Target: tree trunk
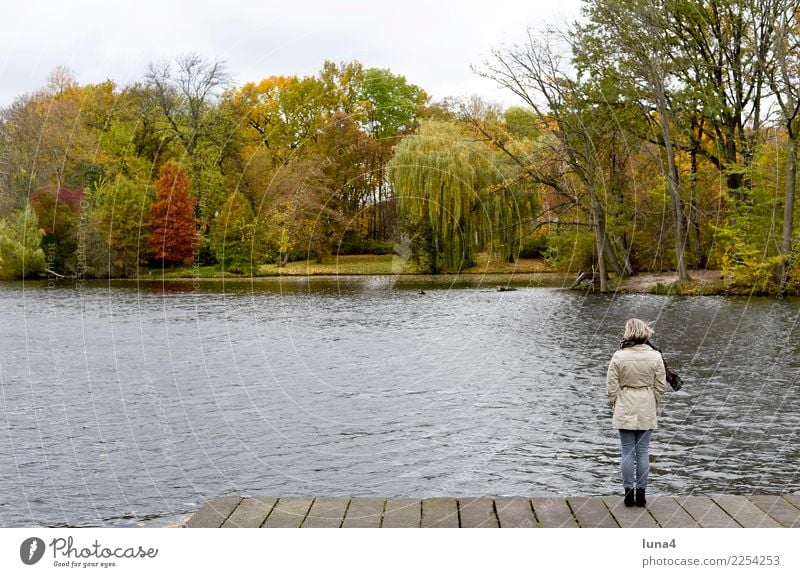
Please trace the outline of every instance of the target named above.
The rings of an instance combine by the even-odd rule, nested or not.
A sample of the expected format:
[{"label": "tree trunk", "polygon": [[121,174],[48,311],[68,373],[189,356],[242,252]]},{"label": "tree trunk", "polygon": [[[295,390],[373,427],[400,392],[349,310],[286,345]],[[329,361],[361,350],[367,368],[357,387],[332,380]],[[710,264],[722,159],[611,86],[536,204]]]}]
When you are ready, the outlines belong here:
[{"label": "tree trunk", "polygon": [[603,243],[605,255],[608,263],[615,274],[620,278],[629,274],[625,267],[621,264],[615,250],[613,241],[608,236],[606,229],[604,216],[601,210],[600,219],[602,224],[603,236]]},{"label": "tree trunk", "polygon": [[674,151],[668,117],[665,90],[661,79],[659,78],[652,84],[655,89],[659,112],[661,119],[662,134],[666,151],[669,189],[673,214],[678,275],[681,281],[689,280],[685,259],[685,252],[682,221],[678,174],[675,162]]},{"label": "tree trunk", "polygon": [[780,293],[785,293],[790,271],[790,261],[792,254],[793,220],[797,162],[797,146],[796,135],[790,129],[787,141],[786,150],[785,197],[783,221],[783,228],[781,252],[785,257],[781,269],[781,286]]},{"label": "tree trunk", "polygon": [[706,265],[701,242],[698,208],[697,182],[698,152],[697,143],[690,152],[691,166],[691,196],[688,208],[687,225],[691,231],[694,251],[694,266],[699,269],[703,269]]},{"label": "tree trunk", "polygon": [[787,141],[786,152],[787,156],[786,161],[786,172],[785,195],[784,217],[782,243],[782,254],[787,255],[791,250],[793,227],[794,202],[796,178],[797,156],[797,144],[795,135],[790,135]]},{"label": "tree trunk", "polygon": [[602,213],[602,209],[598,201],[594,191],[590,191],[591,199],[591,212],[595,241],[600,287],[600,292],[604,293],[608,292],[606,262],[605,255],[608,243],[605,227],[605,222]]}]

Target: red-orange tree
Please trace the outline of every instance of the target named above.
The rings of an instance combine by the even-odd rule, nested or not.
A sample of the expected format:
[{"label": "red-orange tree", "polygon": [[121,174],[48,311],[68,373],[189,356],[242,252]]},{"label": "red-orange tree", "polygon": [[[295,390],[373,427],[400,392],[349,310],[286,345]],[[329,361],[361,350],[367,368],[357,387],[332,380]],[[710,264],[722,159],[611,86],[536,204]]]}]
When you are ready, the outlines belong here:
[{"label": "red-orange tree", "polygon": [[156,199],[151,208],[151,221],[152,231],[149,242],[155,260],[164,263],[174,264],[178,263],[191,264],[198,239],[195,216],[195,200],[189,196],[187,175],[176,163],[170,162],[161,167],[156,185]]}]

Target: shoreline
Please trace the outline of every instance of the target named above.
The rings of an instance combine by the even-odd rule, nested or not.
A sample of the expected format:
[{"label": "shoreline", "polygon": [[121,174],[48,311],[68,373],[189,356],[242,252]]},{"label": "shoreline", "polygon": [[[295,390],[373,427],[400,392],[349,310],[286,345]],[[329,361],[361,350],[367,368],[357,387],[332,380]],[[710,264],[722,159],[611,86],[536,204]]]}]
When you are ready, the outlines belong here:
[{"label": "shoreline", "polygon": [[677,272],[657,273],[644,272],[624,279],[618,283],[614,291],[618,293],[651,294],[678,296],[688,296],[697,295],[746,296],[751,295],[753,291],[727,285],[721,271],[717,270],[689,270],[689,282],[680,282]]},{"label": "shoreline", "polygon": [[[9,283],[22,282],[42,283],[65,286],[73,282],[81,285],[111,283],[127,284],[138,283],[249,283],[253,284],[285,281],[290,282],[347,280],[354,281],[367,278],[393,279],[400,284],[442,285],[463,283],[485,287],[510,288],[557,288],[600,294],[596,286],[583,283],[571,289],[578,273],[548,270],[538,261],[514,268],[513,266],[486,266],[481,270],[474,267],[458,272],[443,272],[435,274],[418,273],[405,270],[395,272],[352,263],[343,267],[333,264],[288,267],[284,270],[247,276],[218,270],[214,267],[167,269],[148,269],[149,273],[132,277],[86,278],[44,278],[4,281]],[[718,270],[689,270],[690,281],[681,282],[675,272],[645,272],[619,280],[612,276],[609,280],[609,295],[622,294],[650,294],[668,296],[761,296],[774,298],[775,295],[761,293],[750,288],[731,285]]]},{"label": "shoreline", "polygon": [[[217,276],[142,276],[126,279],[106,279],[123,282],[159,281],[198,282],[258,282],[274,280],[301,280],[305,279],[326,280],[342,279],[353,280],[366,277],[393,278],[403,281],[436,282],[449,283],[459,279],[473,282],[480,279],[486,279],[488,284],[496,283],[519,287],[559,287],[569,290],[577,275],[573,272],[563,272],[548,270],[532,270],[524,268],[520,271],[485,270],[481,271],[472,270],[431,274],[408,272],[392,272],[323,271],[301,272],[293,269],[284,273],[249,276],[236,275],[228,273]],[[752,291],[726,285],[720,270],[690,270],[688,283],[679,281],[677,273],[671,271],[658,273],[644,272],[618,281],[612,277],[609,281],[610,289],[607,294],[652,294],[670,296],[714,295],[727,296],[749,296]],[[599,292],[585,283],[570,290]]]}]

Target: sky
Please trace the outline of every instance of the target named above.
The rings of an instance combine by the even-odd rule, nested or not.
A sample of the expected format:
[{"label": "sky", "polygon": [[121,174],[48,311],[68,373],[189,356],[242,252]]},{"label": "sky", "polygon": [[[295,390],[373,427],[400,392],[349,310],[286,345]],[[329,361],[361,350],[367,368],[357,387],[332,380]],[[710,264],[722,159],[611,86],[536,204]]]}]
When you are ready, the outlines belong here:
[{"label": "sky", "polygon": [[472,72],[469,65],[479,65],[490,57],[492,49],[523,42],[528,27],[536,31],[576,20],[582,0],[429,0],[375,1],[353,0],[243,0],[205,1],[152,0],[124,1],[102,0],[29,0],[5,4],[0,27],[0,107],[6,107],[17,97],[43,87],[49,74],[57,65],[67,65],[81,85],[111,79],[121,86],[143,79],[147,63],[164,61],[185,53],[196,53],[209,60],[223,60],[237,85],[275,75],[311,75],[318,72],[326,59],[337,62],[357,60],[366,67],[387,68],[426,90],[436,100],[449,96],[479,95],[507,106],[517,103],[514,96]]}]

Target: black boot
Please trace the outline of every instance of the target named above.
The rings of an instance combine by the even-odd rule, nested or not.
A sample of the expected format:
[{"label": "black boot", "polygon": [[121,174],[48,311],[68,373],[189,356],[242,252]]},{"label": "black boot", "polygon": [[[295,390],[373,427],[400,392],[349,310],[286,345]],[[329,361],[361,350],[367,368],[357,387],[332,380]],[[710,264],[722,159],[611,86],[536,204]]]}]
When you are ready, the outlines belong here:
[{"label": "black boot", "polygon": [[624,488],[624,503],[626,507],[633,507],[635,503],[635,493],[633,488]]},{"label": "black boot", "polygon": [[637,488],[635,492],[635,505],[639,507],[645,507],[646,503],[645,492],[645,488]]}]

